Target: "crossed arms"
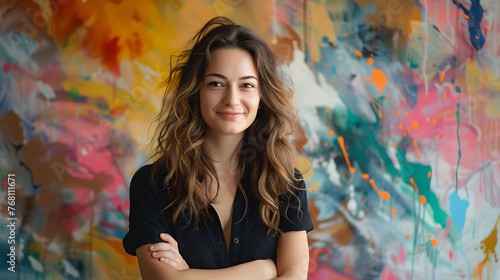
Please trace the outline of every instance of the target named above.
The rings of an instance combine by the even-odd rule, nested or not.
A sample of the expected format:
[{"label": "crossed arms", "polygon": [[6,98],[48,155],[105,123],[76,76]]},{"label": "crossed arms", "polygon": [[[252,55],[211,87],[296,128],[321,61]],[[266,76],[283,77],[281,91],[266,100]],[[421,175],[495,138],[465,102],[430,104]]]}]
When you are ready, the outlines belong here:
[{"label": "crossed arms", "polygon": [[[262,279],[269,280],[273,279],[284,280],[306,280],[309,261],[309,255],[306,230],[301,231],[292,231],[284,233],[279,237],[277,248],[277,261],[276,265],[272,260],[257,260],[223,269],[189,269],[180,255],[175,241],[170,235],[163,239],[168,243],[167,247],[168,255],[163,255],[155,247],[153,251],[150,248],[152,244],[147,244],[143,245],[136,250],[137,257],[142,278],[145,280],[155,279],[168,280],[175,280],[179,279],[188,280],[227,280],[231,279],[248,280]],[[159,261],[160,254],[163,258],[164,262]],[[158,253],[153,257],[154,251]]]}]

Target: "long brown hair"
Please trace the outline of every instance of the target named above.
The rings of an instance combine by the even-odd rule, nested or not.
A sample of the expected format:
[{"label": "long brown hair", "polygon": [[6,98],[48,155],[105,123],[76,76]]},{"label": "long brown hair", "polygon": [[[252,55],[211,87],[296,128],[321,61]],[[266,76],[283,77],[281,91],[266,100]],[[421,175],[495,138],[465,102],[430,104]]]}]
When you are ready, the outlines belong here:
[{"label": "long brown hair", "polygon": [[249,180],[250,193],[260,200],[260,215],[262,220],[269,228],[269,232],[279,233],[280,216],[285,210],[279,204],[279,196],[286,194],[294,195],[294,183],[296,179],[294,165],[298,152],[291,138],[295,124],[296,110],[293,100],[293,91],[291,86],[281,78],[278,72],[278,64],[274,55],[263,39],[247,28],[236,24],[224,17],[216,17],[206,23],[188,44],[192,47],[171,58],[171,65],[175,65],[164,83],[166,88],[161,109],[155,120],[158,124],[155,133],[155,139],[151,157],[157,159],[153,165],[152,180],[156,179],[161,169],[166,175],[161,186],[169,191],[173,199],[165,209],[173,209],[174,222],[181,213],[187,214],[198,224],[201,218],[209,218],[208,206],[210,202],[205,185],[209,177],[216,178],[218,194],[219,184],[217,173],[213,163],[204,151],[204,144],[207,138],[206,125],[201,117],[199,90],[213,50],[225,48],[236,48],[248,51],[256,64],[261,95],[261,107],[254,122],[245,132],[238,155],[237,178],[239,183],[246,169],[246,176]]}]

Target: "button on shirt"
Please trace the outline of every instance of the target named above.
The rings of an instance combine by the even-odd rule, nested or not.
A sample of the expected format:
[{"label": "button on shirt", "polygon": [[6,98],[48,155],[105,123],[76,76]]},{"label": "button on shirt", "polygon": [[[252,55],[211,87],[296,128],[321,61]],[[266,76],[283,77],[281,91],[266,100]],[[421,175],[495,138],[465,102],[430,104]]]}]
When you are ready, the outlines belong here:
[{"label": "button on shirt", "polygon": [[[231,233],[228,249],[225,241],[225,237],[216,210],[209,205],[209,213],[215,222],[202,224],[197,230],[193,224],[188,223],[189,216],[182,216],[173,224],[172,219],[173,211],[169,209],[160,215],[161,210],[167,206],[171,201],[167,191],[157,187],[153,187],[150,181],[151,163],[139,169],[134,175],[130,184],[130,204],[129,231],[123,239],[123,245],[126,252],[131,255],[136,255],[136,249],[142,245],[163,242],[160,238],[160,233],[168,233],[178,242],[179,252],[190,268],[209,269],[225,268],[259,259],[276,259],[276,252],[278,237],[267,234],[268,227],[261,221],[259,210],[260,202],[249,193],[246,175],[241,179],[242,186],[248,198],[248,207],[245,214],[245,200],[240,188],[236,191],[233,207]],[[280,197],[280,200],[288,199],[289,206],[287,212],[288,219],[282,215],[280,219],[280,229],[284,232],[305,230],[309,233],[313,228],[307,205],[307,196],[305,190],[295,191],[299,199],[292,196],[288,198]],[[303,181],[297,181],[297,186],[304,190],[305,186]],[[301,179],[301,175],[296,170],[296,176]],[[301,203],[298,211],[298,199]]]}]

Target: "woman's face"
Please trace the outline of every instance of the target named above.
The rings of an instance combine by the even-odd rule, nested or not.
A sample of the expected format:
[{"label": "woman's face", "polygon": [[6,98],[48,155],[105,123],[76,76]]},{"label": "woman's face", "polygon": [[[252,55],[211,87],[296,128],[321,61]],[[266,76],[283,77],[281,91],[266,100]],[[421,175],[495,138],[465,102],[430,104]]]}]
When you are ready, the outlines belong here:
[{"label": "woman's face", "polygon": [[219,49],[211,52],[210,56],[210,60],[203,79],[200,90],[200,105],[202,118],[209,127],[208,132],[212,134],[225,135],[243,134],[246,129],[253,123],[256,117],[259,105],[261,95],[259,87],[257,70],[254,62],[250,54],[244,49]]}]

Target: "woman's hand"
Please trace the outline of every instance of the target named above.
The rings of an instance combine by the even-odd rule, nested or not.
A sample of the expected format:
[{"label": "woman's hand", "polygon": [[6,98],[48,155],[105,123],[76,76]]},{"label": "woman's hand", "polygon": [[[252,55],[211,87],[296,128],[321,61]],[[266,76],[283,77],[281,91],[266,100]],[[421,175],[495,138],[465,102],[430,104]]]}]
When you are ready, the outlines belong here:
[{"label": "woman's hand", "polygon": [[150,246],[149,249],[152,253],[153,258],[159,259],[163,263],[170,265],[178,270],[184,270],[189,269],[188,265],[180,254],[178,248],[178,243],[173,237],[165,233],[160,234],[160,238],[166,242],[159,242]]}]

